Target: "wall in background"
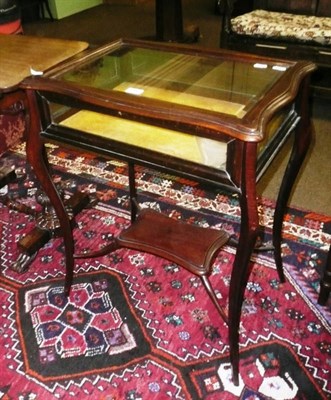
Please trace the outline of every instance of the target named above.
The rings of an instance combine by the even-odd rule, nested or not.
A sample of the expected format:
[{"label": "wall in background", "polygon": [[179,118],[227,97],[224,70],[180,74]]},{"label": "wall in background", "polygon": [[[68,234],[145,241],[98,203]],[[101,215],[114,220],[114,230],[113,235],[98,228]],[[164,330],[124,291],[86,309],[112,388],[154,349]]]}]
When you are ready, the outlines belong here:
[{"label": "wall in background", "polygon": [[51,11],[54,18],[59,19],[63,18],[76,13],[98,5],[103,4],[103,0],[73,0],[67,1],[69,0],[48,0]]}]

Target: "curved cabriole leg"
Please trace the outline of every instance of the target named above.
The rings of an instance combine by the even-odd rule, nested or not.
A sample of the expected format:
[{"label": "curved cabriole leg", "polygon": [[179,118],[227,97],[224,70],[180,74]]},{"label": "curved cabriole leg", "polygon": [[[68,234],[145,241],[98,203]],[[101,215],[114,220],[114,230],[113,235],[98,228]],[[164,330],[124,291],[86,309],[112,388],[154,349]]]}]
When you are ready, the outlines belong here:
[{"label": "curved cabriole leg", "polygon": [[296,128],[292,150],[282,181],[277,200],[275,209],[273,229],[273,240],[275,261],[279,278],[281,282],[285,281],[282,259],[281,245],[282,241],[282,231],[284,216],[285,212],[291,192],[310,145],[312,138],[312,126],[310,118],[308,99],[310,97],[304,92],[309,90],[308,81],[303,87],[302,92],[298,97],[297,107],[300,120]]},{"label": "curved cabriole leg", "polygon": [[27,159],[31,165],[36,176],[54,208],[60,223],[60,227],[64,242],[66,262],[65,287],[65,295],[69,294],[73,278],[74,260],[74,243],[70,220],[63,203],[54,185],[50,174],[46,151],[42,140],[40,136],[41,129],[36,94],[31,90],[26,90],[27,95],[29,115],[28,114],[27,121],[28,131],[26,149]]},{"label": "curved cabriole leg", "polygon": [[239,385],[239,331],[241,315],[241,311],[246,287],[250,272],[250,259],[260,230],[258,218],[256,192],[256,144],[252,143],[246,143],[243,148],[243,158],[242,165],[246,166],[242,169],[241,186],[242,193],[240,198],[241,214],[241,223],[239,240],[231,276],[229,295],[229,311],[228,315],[230,355],[230,359],[233,375],[233,381],[235,385]]},{"label": "curved cabriole leg", "polygon": [[244,294],[250,271],[249,265],[252,252],[255,245],[258,234],[257,230],[250,230],[246,224],[241,231],[240,238],[232,273],[229,298],[229,334],[230,358],[233,374],[233,381],[235,385],[239,385],[239,331],[241,315],[241,310],[244,298]]},{"label": "curved cabriole leg", "polygon": [[136,220],[137,214],[139,210],[139,206],[137,198],[137,192],[135,178],[135,167],[134,163],[130,162],[128,162],[128,169],[129,189],[130,200],[131,214],[131,223],[132,223]]}]

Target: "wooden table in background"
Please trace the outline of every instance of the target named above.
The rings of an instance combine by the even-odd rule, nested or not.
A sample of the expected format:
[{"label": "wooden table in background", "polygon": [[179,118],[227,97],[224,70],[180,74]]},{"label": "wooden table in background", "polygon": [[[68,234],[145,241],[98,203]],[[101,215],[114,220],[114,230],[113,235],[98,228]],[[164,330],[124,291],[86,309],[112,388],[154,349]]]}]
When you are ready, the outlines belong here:
[{"label": "wooden table in background", "polygon": [[[64,61],[69,59],[86,49],[89,43],[78,41],[74,41],[19,35],[0,35],[0,114],[13,116],[25,114],[26,118],[25,131],[25,138],[29,135],[30,127],[30,123],[33,119],[28,106],[25,91],[19,88],[21,81],[25,78],[34,74],[41,75],[49,69]],[[21,239],[18,243],[19,248],[21,252],[17,260],[13,263],[12,268],[20,272],[25,270],[37,251],[50,239],[51,235],[50,231],[46,229],[41,229],[37,226],[30,233]],[[0,181],[3,186],[16,178],[15,171],[6,167],[0,168]],[[19,210],[23,210],[20,204],[12,201],[10,196],[5,196],[2,200],[5,204]],[[8,144],[3,145],[0,151],[5,151]],[[5,135],[3,131],[2,138],[3,140]]]},{"label": "wooden table in background", "polygon": [[5,92],[11,92],[16,89],[20,82],[25,78],[32,75],[31,70],[32,69],[41,73],[67,59],[85,50],[88,46],[87,42],[65,40],[21,35],[0,35],[0,95]]}]

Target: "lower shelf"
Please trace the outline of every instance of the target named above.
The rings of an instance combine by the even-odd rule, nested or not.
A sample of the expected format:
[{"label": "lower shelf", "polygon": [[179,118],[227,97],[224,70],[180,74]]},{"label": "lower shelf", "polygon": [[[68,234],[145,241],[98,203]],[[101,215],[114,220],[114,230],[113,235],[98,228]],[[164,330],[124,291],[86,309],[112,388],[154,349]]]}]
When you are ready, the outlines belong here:
[{"label": "lower shelf", "polygon": [[165,258],[178,264],[198,276],[202,276],[210,273],[214,260],[220,249],[229,239],[229,234],[224,231],[200,227],[182,222],[168,217],[152,210],[142,210],[135,222],[127,229],[122,232],[117,238],[119,246],[146,252]]}]

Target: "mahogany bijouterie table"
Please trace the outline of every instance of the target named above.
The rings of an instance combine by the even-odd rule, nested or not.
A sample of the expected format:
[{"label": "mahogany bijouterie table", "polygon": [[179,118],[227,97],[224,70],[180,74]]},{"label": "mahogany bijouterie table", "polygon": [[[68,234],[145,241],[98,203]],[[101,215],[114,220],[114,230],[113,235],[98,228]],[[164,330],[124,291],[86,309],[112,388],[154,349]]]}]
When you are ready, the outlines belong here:
[{"label": "mahogany bijouterie table", "polygon": [[[51,70],[42,76],[27,78],[21,83],[21,89],[26,91],[29,107],[33,111],[27,142],[27,156],[55,209],[61,224],[66,256],[66,276],[65,289],[68,294],[72,282],[75,257],[99,256],[122,246],[149,252],[172,260],[201,278],[206,290],[229,327],[230,360],[232,365],[234,382],[238,385],[239,353],[239,326],[244,293],[250,271],[250,259],[260,232],[256,193],[256,184],[290,135],[294,136],[292,153],[280,188],[274,216],[273,239],[275,260],[280,279],[284,280],[281,251],[281,237],[283,217],[292,187],[309,146],[312,134],[309,104],[309,79],[316,66],[309,62],[285,61],[222,50],[204,49],[180,44],[121,39],[92,50]],[[129,166],[129,176],[132,211],[132,225],[117,237],[109,247],[86,254],[75,254],[71,224],[62,201],[51,179],[43,145],[48,141],[54,141],[126,161]],[[228,314],[220,306],[208,279],[214,259],[221,246],[230,239],[226,232],[195,227],[169,218],[151,210],[139,211],[139,201],[136,190],[134,168],[135,163],[211,184],[238,193],[241,207],[241,228],[230,282]]]}]

